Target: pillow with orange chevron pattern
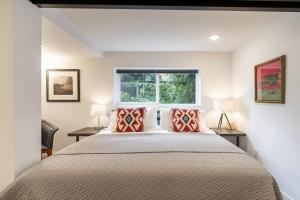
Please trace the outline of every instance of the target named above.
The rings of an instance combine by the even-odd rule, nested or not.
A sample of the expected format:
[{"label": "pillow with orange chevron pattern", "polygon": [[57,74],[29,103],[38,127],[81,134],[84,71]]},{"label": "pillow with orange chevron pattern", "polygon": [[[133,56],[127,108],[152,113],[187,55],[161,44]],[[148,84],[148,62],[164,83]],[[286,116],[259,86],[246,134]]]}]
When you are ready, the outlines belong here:
[{"label": "pillow with orange chevron pattern", "polygon": [[144,116],[145,108],[118,108],[117,111],[117,124],[116,131],[119,132],[139,132],[143,131],[144,125]]},{"label": "pillow with orange chevron pattern", "polygon": [[199,114],[199,110],[197,109],[183,109],[175,108],[177,109],[172,109],[172,117],[173,131],[178,132],[199,132],[199,120],[198,122]]}]

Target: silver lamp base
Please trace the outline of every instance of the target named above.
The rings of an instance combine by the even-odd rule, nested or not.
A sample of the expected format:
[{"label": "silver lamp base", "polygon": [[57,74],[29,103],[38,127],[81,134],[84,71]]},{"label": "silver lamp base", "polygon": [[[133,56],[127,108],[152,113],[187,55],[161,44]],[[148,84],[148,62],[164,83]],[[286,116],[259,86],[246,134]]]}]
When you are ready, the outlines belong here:
[{"label": "silver lamp base", "polygon": [[224,115],[230,127],[230,130],[233,130],[228,118],[226,113],[224,112],[222,112],[220,117],[218,125],[218,129],[221,130],[222,128],[222,126]]}]

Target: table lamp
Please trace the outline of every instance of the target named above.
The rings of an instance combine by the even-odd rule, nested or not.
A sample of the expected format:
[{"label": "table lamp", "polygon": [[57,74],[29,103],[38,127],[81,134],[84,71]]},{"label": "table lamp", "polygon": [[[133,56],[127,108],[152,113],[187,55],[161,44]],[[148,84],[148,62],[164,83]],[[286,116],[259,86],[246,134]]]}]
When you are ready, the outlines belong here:
[{"label": "table lamp", "polygon": [[232,130],[232,127],[227,116],[226,112],[231,111],[233,111],[234,107],[233,99],[224,99],[220,100],[215,100],[214,103],[214,110],[219,111],[221,111],[221,114],[218,125],[218,129],[220,129],[221,131],[223,120],[224,116],[225,117],[230,127],[230,130]]},{"label": "table lamp", "polygon": [[91,107],[91,112],[90,114],[92,117],[96,117],[97,115],[98,119],[98,126],[94,128],[97,130],[101,130],[100,123],[101,118],[99,117],[107,115],[106,114],[106,108],[104,104],[93,104]]}]

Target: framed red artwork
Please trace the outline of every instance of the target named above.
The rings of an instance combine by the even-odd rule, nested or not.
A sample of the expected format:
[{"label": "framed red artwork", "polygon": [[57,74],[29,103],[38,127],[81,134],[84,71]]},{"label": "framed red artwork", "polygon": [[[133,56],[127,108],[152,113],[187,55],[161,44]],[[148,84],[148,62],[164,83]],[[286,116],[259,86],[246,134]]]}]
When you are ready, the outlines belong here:
[{"label": "framed red artwork", "polygon": [[284,55],[266,62],[255,66],[255,101],[261,103],[277,103],[284,104],[285,102],[285,81],[286,55],[285,57]]}]

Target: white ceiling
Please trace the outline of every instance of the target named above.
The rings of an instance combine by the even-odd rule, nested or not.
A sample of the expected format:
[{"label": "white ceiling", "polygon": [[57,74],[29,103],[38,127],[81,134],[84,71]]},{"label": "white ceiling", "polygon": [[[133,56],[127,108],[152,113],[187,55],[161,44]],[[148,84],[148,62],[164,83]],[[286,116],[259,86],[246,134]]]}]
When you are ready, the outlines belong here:
[{"label": "white ceiling", "polygon": [[93,50],[83,43],[78,39],[72,36],[72,34],[66,31],[55,24],[46,18],[44,16],[42,19],[42,50],[43,56],[47,55],[47,56],[68,58],[81,57],[96,57],[97,53]]},{"label": "white ceiling", "polygon": [[[92,49],[98,48],[104,51],[232,51],[240,46],[262,30],[273,21],[280,17],[283,13],[261,12],[244,12],[222,11],[194,11],[154,10],[120,10],[98,9],[44,9],[44,12],[53,13],[57,12],[61,13],[60,17],[54,20],[57,25],[65,26],[62,20],[72,23],[73,29],[69,29],[63,28],[78,39],[83,39],[81,42]],[[51,25],[45,22],[43,33],[48,36],[43,38],[43,43],[51,43],[56,42],[54,46],[59,45],[69,49],[65,42],[65,38],[59,36],[59,33],[54,33],[53,29],[46,27]],[[207,38],[212,34],[220,34],[221,40],[213,42]],[[77,34],[72,32],[76,25]],[[84,37],[78,37],[78,32],[80,32]],[[54,40],[52,34],[56,35]],[[87,37],[90,42],[86,42]],[[74,50],[74,45],[70,49]]]}]

